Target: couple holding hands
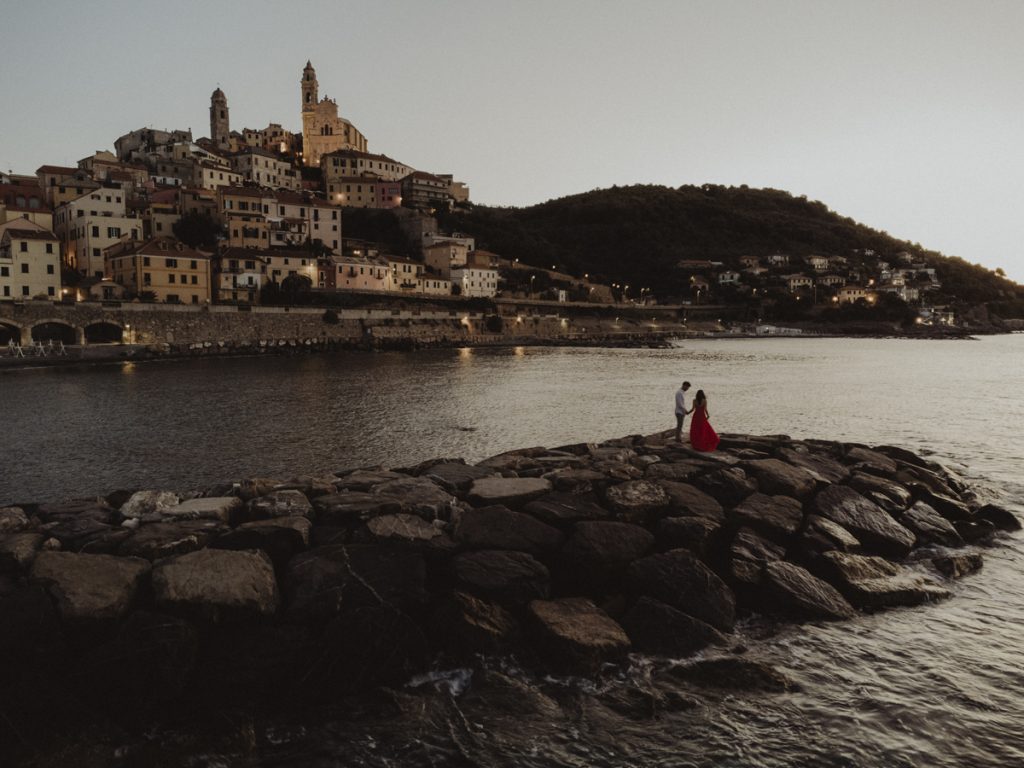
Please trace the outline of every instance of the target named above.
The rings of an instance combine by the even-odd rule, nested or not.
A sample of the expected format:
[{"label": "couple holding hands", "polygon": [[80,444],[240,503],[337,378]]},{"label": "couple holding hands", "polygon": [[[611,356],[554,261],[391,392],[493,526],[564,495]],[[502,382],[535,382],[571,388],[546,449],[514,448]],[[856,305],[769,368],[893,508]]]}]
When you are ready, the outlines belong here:
[{"label": "couple holding hands", "polygon": [[709,452],[715,450],[719,442],[719,437],[708,421],[707,399],[703,390],[698,390],[691,407],[687,408],[687,393],[691,386],[688,381],[684,381],[675,396],[675,410],[676,420],[675,441],[680,443],[683,424],[686,416],[692,413],[689,435],[689,441],[692,448],[699,451]]}]

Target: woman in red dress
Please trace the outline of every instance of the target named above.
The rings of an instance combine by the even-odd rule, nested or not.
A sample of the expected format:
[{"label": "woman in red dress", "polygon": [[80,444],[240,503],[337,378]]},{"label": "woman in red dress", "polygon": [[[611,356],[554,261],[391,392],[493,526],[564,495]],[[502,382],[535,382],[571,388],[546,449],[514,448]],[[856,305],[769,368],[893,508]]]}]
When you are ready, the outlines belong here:
[{"label": "woman in red dress", "polygon": [[719,442],[719,437],[708,421],[707,400],[703,390],[699,390],[696,395],[692,409],[693,413],[690,430],[690,442],[692,448],[699,451],[710,452],[715,450]]}]

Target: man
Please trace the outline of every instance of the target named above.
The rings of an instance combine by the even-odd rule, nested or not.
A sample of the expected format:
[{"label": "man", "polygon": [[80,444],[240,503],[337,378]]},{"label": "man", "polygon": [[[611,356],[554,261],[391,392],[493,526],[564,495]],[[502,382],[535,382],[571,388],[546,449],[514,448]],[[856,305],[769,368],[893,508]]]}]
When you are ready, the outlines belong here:
[{"label": "man", "polygon": [[690,387],[689,381],[684,381],[675,395],[675,412],[677,423],[675,437],[675,442],[681,442],[681,437],[682,429],[685,417],[692,409],[688,410],[686,404],[686,393]]}]

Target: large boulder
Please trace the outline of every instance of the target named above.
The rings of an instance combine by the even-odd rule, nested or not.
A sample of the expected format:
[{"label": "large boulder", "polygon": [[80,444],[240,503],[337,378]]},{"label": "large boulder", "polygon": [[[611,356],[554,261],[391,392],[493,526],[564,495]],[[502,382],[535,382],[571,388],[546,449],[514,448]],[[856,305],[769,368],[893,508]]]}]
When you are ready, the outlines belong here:
[{"label": "large boulder", "polygon": [[426,564],[422,555],[408,548],[395,548],[361,544],[349,545],[338,544],[319,547],[297,555],[289,562],[285,576],[286,616],[293,621],[315,621],[329,619],[341,612],[382,605],[392,605],[405,612],[416,612],[425,604],[427,597],[425,586]]},{"label": "large boulder", "polygon": [[888,513],[853,489],[846,486],[830,485],[815,497],[812,504],[816,513],[839,524],[851,532],[860,542],[866,551],[899,558],[904,557],[914,545],[915,539],[913,532],[896,522]]},{"label": "large boulder", "polygon": [[683,516],[665,518],[659,521],[657,528],[657,538],[660,548],[669,549],[685,548],[702,558],[710,556],[718,542],[722,528],[721,523],[706,517],[696,517]]},{"label": "large boulder", "polygon": [[265,552],[278,569],[282,569],[294,555],[306,549],[309,544],[312,525],[307,518],[300,516],[292,516],[257,520],[243,524],[215,540],[212,546],[223,549],[236,550],[259,550]]},{"label": "large boulder", "polygon": [[455,462],[437,464],[424,471],[421,475],[437,483],[450,493],[457,494],[467,491],[473,483],[477,480],[496,475],[496,470],[486,467],[473,466]]},{"label": "large boulder", "polygon": [[205,549],[160,561],[153,566],[152,580],[155,603],[159,609],[216,622],[256,619],[275,615],[279,602],[278,588],[271,559],[264,552]]},{"label": "large boulder", "polygon": [[961,554],[939,556],[932,559],[932,563],[937,570],[946,577],[956,579],[977,571],[983,567],[983,556],[979,553],[959,553]]},{"label": "large boulder", "polygon": [[972,519],[973,515],[969,507],[957,499],[925,489],[919,489],[919,499],[948,520],[953,521],[963,521]]},{"label": "large boulder", "polygon": [[847,598],[854,606],[871,609],[898,606],[916,605],[924,602],[948,597],[949,593],[945,588],[917,573],[879,557],[859,555],[834,551],[823,554],[822,561],[827,569],[830,580]]},{"label": "large boulder", "polygon": [[845,458],[846,464],[852,464],[857,468],[875,474],[891,477],[895,474],[898,468],[896,461],[882,453],[860,446],[853,446],[847,452]]},{"label": "large boulder", "polygon": [[784,462],[778,459],[764,459],[745,462],[744,467],[749,474],[756,478],[759,490],[766,494],[802,498],[809,496],[814,490],[817,484],[815,477],[808,470]]},{"label": "large boulder", "polygon": [[456,499],[436,483],[425,477],[403,477],[374,486],[371,491],[372,495],[401,499],[404,509],[429,519],[447,518]]},{"label": "large boulder", "polygon": [[334,489],[362,492],[367,492],[376,486],[391,481],[409,478],[407,474],[400,473],[387,470],[357,469],[342,476],[333,482]]},{"label": "large boulder", "polygon": [[787,447],[778,449],[778,457],[787,463],[807,471],[816,481],[824,483],[845,483],[850,476],[850,470],[840,462],[822,453],[814,453]]},{"label": "large boulder", "polygon": [[997,528],[1004,531],[1016,531],[1021,530],[1021,522],[1014,513],[1003,507],[992,504],[985,504],[976,511],[976,518],[990,522]]},{"label": "large boulder", "polygon": [[666,461],[653,464],[646,469],[645,478],[652,480],[665,480],[677,482],[686,482],[707,472],[718,468],[718,463],[696,460],[683,460],[681,461]]},{"label": "large boulder", "polygon": [[645,528],[629,523],[609,521],[590,521],[577,524],[561,552],[556,570],[560,581],[575,590],[600,592],[618,579],[630,562],[646,554],[654,545],[654,536]]},{"label": "large boulder", "polygon": [[31,565],[45,539],[43,534],[31,532],[0,534],[0,573],[24,571]]},{"label": "large boulder", "polygon": [[889,513],[898,513],[907,508],[912,499],[911,493],[902,485],[895,481],[864,472],[854,472],[848,484],[867,498]]},{"label": "large boulder", "polygon": [[564,526],[584,521],[605,519],[611,516],[610,512],[598,504],[596,499],[590,494],[584,494],[580,495],[562,492],[547,494],[525,505],[523,511],[538,519],[553,526]]},{"label": "large boulder", "polygon": [[604,474],[593,469],[587,468],[562,468],[542,475],[551,482],[555,490],[559,492],[575,494],[583,494],[590,493],[607,485],[608,480]]},{"label": "large boulder", "polygon": [[730,547],[730,575],[741,586],[755,586],[761,583],[764,566],[770,562],[785,559],[785,548],[759,535],[749,528],[741,528],[736,533]]},{"label": "large boulder", "polygon": [[456,544],[436,521],[428,521],[419,516],[405,513],[397,513],[373,518],[367,521],[365,528],[357,533],[357,539],[377,544],[395,544],[411,546],[422,551],[426,554],[451,552],[456,548]]},{"label": "large boulder", "polygon": [[261,520],[292,516],[311,517],[313,510],[312,505],[306,496],[297,490],[282,490],[270,492],[264,495],[253,498],[247,503],[244,516],[247,521]]},{"label": "large boulder", "polygon": [[29,520],[26,514],[20,507],[8,507],[0,508],[0,534],[14,533],[22,531],[29,527]]},{"label": "large boulder", "polygon": [[502,505],[515,508],[520,507],[545,495],[552,490],[551,482],[543,478],[524,478],[486,477],[473,481],[468,492],[468,500],[475,506],[485,506]]},{"label": "large boulder", "polygon": [[630,640],[622,628],[589,600],[582,598],[564,598],[557,600],[533,600],[527,608],[538,634],[542,649],[559,668],[588,675],[597,673],[605,663],[620,661],[624,659],[630,647]]},{"label": "large boulder", "polygon": [[673,515],[702,517],[719,522],[725,522],[725,513],[721,504],[713,497],[690,484],[668,481],[661,481],[660,484],[669,495],[669,505]]},{"label": "large boulder", "polygon": [[178,522],[154,523],[143,525],[120,545],[119,554],[126,556],[140,557],[152,561],[199,550],[206,546],[227,528],[218,522],[201,520],[186,520]]},{"label": "large boulder", "polygon": [[462,656],[477,653],[493,654],[505,651],[519,636],[519,625],[509,612],[500,606],[481,599],[465,592],[456,591],[440,600],[434,611],[431,621],[432,636],[436,645]]},{"label": "large boulder", "polygon": [[611,486],[604,492],[607,505],[624,520],[630,522],[644,522],[668,508],[669,502],[668,494],[659,484],[646,480],[633,480]]},{"label": "large boulder", "polygon": [[854,613],[853,608],[834,587],[796,564],[780,560],[767,563],[764,569],[764,580],[773,604],[782,612],[804,618],[814,619],[835,620],[850,618]]},{"label": "large boulder", "polygon": [[755,493],[749,496],[729,513],[729,519],[740,525],[747,525],[771,536],[788,537],[798,530],[803,520],[803,511],[801,503],[792,497],[780,495],[770,496],[760,493]]},{"label": "large boulder", "polygon": [[370,493],[346,491],[322,496],[313,499],[313,506],[316,512],[316,519],[318,526],[350,526],[363,522],[377,516],[402,512],[403,506],[401,499]]},{"label": "large boulder", "polygon": [[149,490],[135,492],[120,508],[120,514],[126,518],[141,518],[162,512],[163,510],[177,505],[180,501],[179,495],[171,491]]},{"label": "large boulder", "polygon": [[636,596],[649,596],[703,621],[722,631],[731,631],[735,618],[735,599],[729,587],[712,571],[689,551],[679,549],[645,557],[631,563],[627,571],[627,585]]},{"label": "large boulder", "polygon": [[657,600],[642,596],[623,617],[622,624],[635,648],[644,652],[677,658],[690,655],[710,645],[724,645],[729,641],[723,634],[710,625]]},{"label": "large boulder", "polygon": [[736,656],[726,656],[717,658],[701,659],[692,664],[677,667],[671,670],[671,674],[679,679],[702,687],[750,692],[786,692],[796,689],[797,685],[785,675],[774,667],[763,662]]},{"label": "large boulder", "polygon": [[740,503],[748,496],[759,489],[755,480],[747,476],[743,469],[736,467],[729,467],[694,479],[694,485],[716,499],[721,504],[726,507],[733,507]]},{"label": "large boulder", "polygon": [[160,512],[166,520],[192,520],[196,519],[217,521],[225,523],[234,523],[243,504],[240,498],[233,496],[221,497],[200,498],[184,501],[177,505],[165,508]]},{"label": "large boulder", "polygon": [[528,514],[511,510],[504,506],[497,505],[462,510],[454,517],[453,537],[460,545],[473,549],[517,550],[537,555],[553,551],[561,545],[564,537],[559,530],[540,521]]},{"label": "large boulder", "polygon": [[860,548],[860,542],[848,531],[840,525],[826,518],[816,515],[808,515],[804,529],[800,537],[800,546],[805,555],[812,557],[827,551],[836,550],[844,552],[857,552]]},{"label": "large boulder", "polygon": [[63,620],[89,622],[119,619],[127,614],[142,589],[150,571],[150,562],[137,558],[104,555],[45,551],[36,556],[30,572],[30,579],[46,588],[56,603]]},{"label": "large boulder", "polygon": [[963,546],[963,540],[953,525],[929,505],[922,501],[918,501],[909,509],[904,512],[901,517],[902,524],[915,533],[919,545],[931,544],[950,547]]},{"label": "large boulder", "polygon": [[534,599],[547,597],[549,593],[550,574],[547,568],[527,553],[490,550],[482,550],[460,554],[452,559],[452,570],[457,581],[469,592],[510,604],[524,604]]}]

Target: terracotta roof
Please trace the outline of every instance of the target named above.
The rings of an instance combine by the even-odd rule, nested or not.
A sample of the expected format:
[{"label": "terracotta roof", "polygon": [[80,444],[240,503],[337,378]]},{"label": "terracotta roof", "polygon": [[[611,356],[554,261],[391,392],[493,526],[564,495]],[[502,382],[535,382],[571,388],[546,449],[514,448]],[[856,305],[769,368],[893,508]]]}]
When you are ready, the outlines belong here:
[{"label": "terracotta roof", "polygon": [[36,173],[67,175],[71,175],[80,171],[82,169],[76,168],[47,165],[43,165],[38,168]]},{"label": "terracotta roof", "polygon": [[447,183],[445,181],[432,174],[421,171],[414,171],[402,179],[408,179],[410,178],[431,181],[435,181],[443,184]]},{"label": "terracotta roof", "polygon": [[259,187],[233,186],[225,186],[219,187],[220,194],[247,197],[271,198],[275,196],[272,191]]},{"label": "terracotta roof", "polygon": [[351,149],[337,150],[321,155],[321,159],[329,157],[344,157],[349,158],[353,157],[398,164],[399,165],[406,165],[401,162],[382,154],[373,154]]}]

